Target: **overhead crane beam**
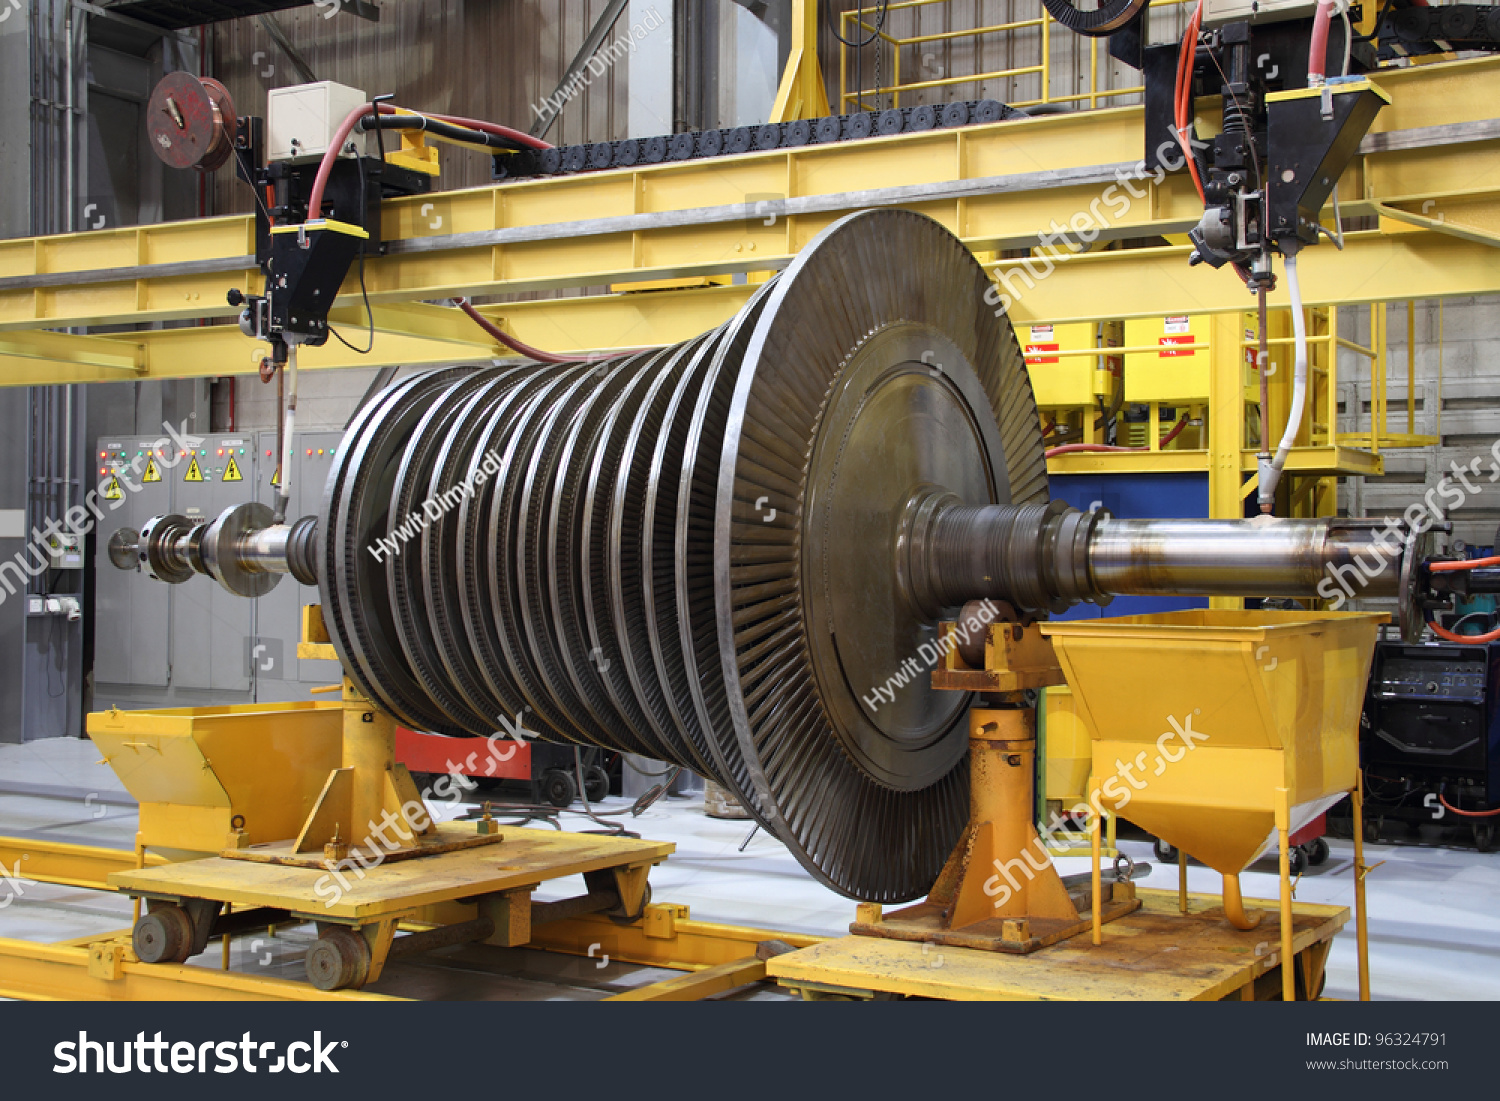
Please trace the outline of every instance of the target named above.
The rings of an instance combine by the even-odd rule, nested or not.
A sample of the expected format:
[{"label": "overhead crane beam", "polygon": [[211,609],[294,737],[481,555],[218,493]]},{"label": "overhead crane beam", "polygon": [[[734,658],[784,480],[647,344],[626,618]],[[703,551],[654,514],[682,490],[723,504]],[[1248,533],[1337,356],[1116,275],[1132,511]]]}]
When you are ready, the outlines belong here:
[{"label": "overhead crane beam", "polygon": [[[1068,259],[1024,291],[1011,310],[1016,321],[1079,319],[1105,301],[1116,317],[1238,310],[1249,301],[1232,275],[1185,268],[1186,248],[1101,250],[1098,242],[1181,233],[1202,209],[1185,177],[1123,182],[1140,156],[1141,107],[1123,108],[523,183],[389,201],[382,212],[389,254],[366,262],[366,284],[376,312],[374,351],[359,357],[338,345],[305,351],[304,368],[464,362],[499,353],[453,312],[427,303],[456,295],[498,295],[559,288],[595,288],[667,278],[778,270],[827,224],[853,209],[899,205],[933,215],[978,252],[1038,246],[1038,233],[1068,226],[1081,212],[1104,218],[1092,251]],[[226,287],[258,288],[251,217],[236,216],[0,243],[0,385],[250,373],[261,351],[227,324],[89,338],[36,331],[68,327],[232,318]],[[1380,232],[1349,235],[1344,251],[1311,249],[1304,260],[1309,305],[1500,292],[1500,268],[1487,241],[1500,218],[1500,121],[1487,117],[1500,97],[1500,59],[1487,58],[1378,74],[1393,99],[1342,180],[1346,215],[1383,215]],[[734,314],[749,292],[742,286],[673,292],[607,294],[487,307],[524,341],[561,351],[626,348],[678,341]],[[351,276],[339,299],[335,321],[356,343],[366,322],[358,281]]]}]

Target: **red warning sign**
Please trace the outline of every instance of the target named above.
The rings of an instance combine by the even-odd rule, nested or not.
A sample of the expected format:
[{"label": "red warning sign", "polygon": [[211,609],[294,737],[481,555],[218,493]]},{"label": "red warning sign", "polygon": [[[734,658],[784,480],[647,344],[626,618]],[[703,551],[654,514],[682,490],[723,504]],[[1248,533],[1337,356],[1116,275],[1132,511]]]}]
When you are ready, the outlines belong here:
[{"label": "red warning sign", "polygon": [[1173,334],[1165,335],[1159,338],[1159,345],[1169,349],[1159,352],[1159,358],[1169,358],[1195,355],[1192,349],[1185,350],[1178,349],[1171,347],[1177,345],[1192,345],[1196,342],[1191,332],[1186,334]]},{"label": "red warning sign", "polygon": [[1046,364],[1055,364],[1059,362],[1059,357],[1040,355],[1036,353],[1056,352],[1060,350],[1060,345],[1056,343],[1046,343],[1044,344],[1027,344],[1024,350],[1028,363],[1033,365]]}]

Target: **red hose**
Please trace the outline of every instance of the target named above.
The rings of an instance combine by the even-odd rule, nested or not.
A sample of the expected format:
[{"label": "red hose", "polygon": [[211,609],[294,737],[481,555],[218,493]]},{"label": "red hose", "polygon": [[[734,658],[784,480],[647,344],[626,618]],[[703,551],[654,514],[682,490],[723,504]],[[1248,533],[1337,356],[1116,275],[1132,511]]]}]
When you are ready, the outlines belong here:
[{"label": "red hose", "polygon": [[1452,572],[1500,565],[1500,556],[1435,563],[1428,568],[1433,572]]},{"label": "red hose", "polygon": [[[336,132],[319,165],[308,199],[308,220],[315,220],[321,217],[321,210],[328,179],[344,145],[359,122],[371,112],[369,104],[362,104],[349,113]],[[454,116],[431,114],[432,119],[496,135],[535,149],[552,148],[547,143],[522,132],[498,124]],[[390,115],[401,113],[421,114],[381,102],[378,107],[379,114]]]},{"label": "red hose", "polygon": [[552,148],[550,144],[527,133],[500,124],[458,116],[452,116],[427,112],[425,116],[435,120],[464,127],[498,136],[533,149],[541,150]]},{"label": "red hose", "polygon": [[[1134,447],[1078,443],[1061,445],[1048,449],[1044,452],[1044,457],[1049,458],[1059,455],[1075,453],[1095,453],[1140,452],[1147,451],[1150,447]],[[1171,443],[1184,430],[1189,418],[1185,415],[1181,418],[1170,432],[1159,440],[1158,446]]]},{"label": "red hose", "polygon": [[1201,26],[1203,0],[1199,0],[1189,21],[1180,47],[1174,97],[1176,133],[1191,177],[1201,200],[1206,198],[1189,137],[1192,111],[1192,73],[1194,67],[1198,34]]},{"label": "red hose", "polygon": [[465,298],[455,298],[453,302],[495,340],[520,355],[548,364],[583,364],[601,362],[614,356],[572,356],[547,352],[531,346],[506,333],[487,319]]},{"label": "red hose", "polygon": [[1451,805],[1443,795],[1439,794],[1439,800],[1446,809],[1459,816],[1469,818],[1480,818],[1500,816],[1500,808],[1493,809],[1488,811],[1465,811]]},{"label": "red hose", "polygon": [[1308,71],[1308,87],[1319,86],[1325,78],[1328,37],[1334,9],[1334,0],[1319,0],[1314,19],[1309,48]]}]

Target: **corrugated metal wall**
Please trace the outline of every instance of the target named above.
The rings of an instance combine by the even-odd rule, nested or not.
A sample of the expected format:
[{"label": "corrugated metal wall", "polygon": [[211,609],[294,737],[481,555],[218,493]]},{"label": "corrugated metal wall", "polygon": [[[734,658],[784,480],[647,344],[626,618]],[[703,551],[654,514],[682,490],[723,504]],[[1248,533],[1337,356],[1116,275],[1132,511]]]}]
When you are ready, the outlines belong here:
[{"label": "corrugated metal wall", "polygon": [[[544,97],[549,96],[591,27],[607,6],[607,0],[384,0],[379,24],[343,12],[325,19],[323,9],[307,6],[276,17],[319,80],[333,80],[373,94],[394,93],[397,103],[425,110],[483,118],[529,130]],[[214,25],[211,72],[229,88],[239,112],[264,115],[268,89],[302,83],[297,71],[256,19],[242,19]],[[607,140],[626,136],[627,64],[620,64],[595,79],[564,110],[547,137],[555,144]],[[448,190],[488,183],[490,162],[478,153],[443,147],[441,188]],[[248,212],[253,198],[226,170],[215,177],[215,212]],[[614,33],[628,29],[623,15]]]}]

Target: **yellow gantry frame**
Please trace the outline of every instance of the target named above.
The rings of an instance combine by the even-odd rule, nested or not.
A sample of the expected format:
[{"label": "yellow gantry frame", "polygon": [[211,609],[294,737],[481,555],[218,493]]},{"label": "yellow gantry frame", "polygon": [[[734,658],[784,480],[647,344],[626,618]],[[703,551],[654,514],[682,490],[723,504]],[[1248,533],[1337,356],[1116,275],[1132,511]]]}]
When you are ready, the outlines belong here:
[{"label": "yellow gantry frame", "polygon": [[[390,253],[365,265],[378,335],[373,353],[362,358],[334,343],[301,356],[305,368],[472,361],[496,353],[493,344],[455,311],[425,303],[459,294],[483,295],[775,270],[838,216],[870,206],[897,205],[930,213],[980,252],[1038,246],[1038,235],[1085,212],[1141,158],[1142,108],[1124,107],[975,127],[510,184],[387,202],[382,213]],[[12,385],[241,374],[256,370],[262,350],[228,324],[97,336],[38,330],[179,320],[229,320],[237,313],[222,297],[229,286],[259,290],[251,216],[241,216],[0,242],[0,383]],[[1500,98],[1500,59],[1480,59],[1377,74],[1392,100],[1342,180],[1343,208],[1349,216],[1379,216],[1381,229],[1347,235],[1344,252],[1323,244],[1303,254],[1309,306],[1500,292],[1500,238],[1500,121],[1489,117]],[[1110,249],[1106,242],[1180,233],[1196,221],[1202,206],[1184,176],[1132,184],[1138,193],[1086,253],[1070,257],[1018,298],[1011,313],[1022,322],[1093,319],[1104,302],[1115,317],[1239,311],[1250,301],[1232,273],[1186,269],[1187,248]],[[559,351],[628,348],[686,339],[722,321],[744,302],[751,288],[724,286],[642,294],[600,294],[488,308],[522,339]],[[365,324],[357,279],[350,278],[334,312],[335,323],[352,330]],[[991,266],[1009,272],[1019,261],[994,260]]]}]

